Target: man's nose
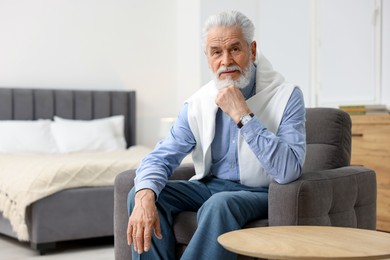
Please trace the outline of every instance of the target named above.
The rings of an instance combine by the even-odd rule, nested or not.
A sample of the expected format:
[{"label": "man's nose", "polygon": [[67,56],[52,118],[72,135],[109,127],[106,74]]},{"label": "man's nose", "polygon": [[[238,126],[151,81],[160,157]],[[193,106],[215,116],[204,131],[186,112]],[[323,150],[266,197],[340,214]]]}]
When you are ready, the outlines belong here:
[{"label": "man's nose", "polygon": [[224,66],[228,66],[232,64],[233,62],[232,55],[227,51],[225,52],[223,52],[222,59],[222,65]]}]

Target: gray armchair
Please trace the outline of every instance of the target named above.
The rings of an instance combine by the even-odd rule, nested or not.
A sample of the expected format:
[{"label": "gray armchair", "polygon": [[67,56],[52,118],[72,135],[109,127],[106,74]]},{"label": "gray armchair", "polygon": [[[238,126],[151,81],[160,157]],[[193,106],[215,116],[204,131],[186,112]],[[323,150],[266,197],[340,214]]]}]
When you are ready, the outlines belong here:
[{"label": "gray armchair", "polygon": [[[247,223],[246,227],[251,227],[283,225],[305,225],[338,226],[372,229],[376,229],[376,178],[373,170],[360,166],[350,166],[351,144],[351,121],[349,115],[341,110],[329,108],[308,108],[306,117],[307,141],[307,154],[302,176],[297,180],[284,186],[273,182],[269,188],[269,206],[268,219],[260,219]],[[134,183],[134,169],[122,173],[117,176],[115,184],[114,224],[115,248],[115,256],[117,260],[131,259],[131,248],[127,245],[126,232],[128,219],[127,212],[127,195]],[[174,231],[177,242],[176,254],[180,256],[189,242],[197,226],[195,212],[182,212],[175,217]],[[194,173],[193,165],[183,165],[178,168],[172,178],[177,179],[189,179]]]}]

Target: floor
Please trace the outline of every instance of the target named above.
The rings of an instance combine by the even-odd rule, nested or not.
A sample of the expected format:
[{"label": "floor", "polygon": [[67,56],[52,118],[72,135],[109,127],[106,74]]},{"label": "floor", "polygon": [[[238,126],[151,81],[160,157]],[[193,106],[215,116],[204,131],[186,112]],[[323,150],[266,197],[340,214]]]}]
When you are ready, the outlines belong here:
[{"label": "floor", "polygon": [[19,242],[6,236],[0,235],[0,260],[28,260],[32,259],[39,260],[76,260],[80,259],[87,260],[114,260],[114,247],[113,238],[86,240],[75,241],[58,244],[56,249],[53,250],[42,256],[36,251],[30,248],[28,244]]}]

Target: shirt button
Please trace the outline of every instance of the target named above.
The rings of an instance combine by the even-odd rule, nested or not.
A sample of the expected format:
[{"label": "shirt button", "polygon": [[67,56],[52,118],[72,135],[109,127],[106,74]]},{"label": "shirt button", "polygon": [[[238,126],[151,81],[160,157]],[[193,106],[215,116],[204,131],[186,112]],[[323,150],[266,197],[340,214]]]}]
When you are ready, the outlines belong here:
[{"label": "shirt button", "polygon": [[235,144],[235,140],[233,140],[232,143]]}]

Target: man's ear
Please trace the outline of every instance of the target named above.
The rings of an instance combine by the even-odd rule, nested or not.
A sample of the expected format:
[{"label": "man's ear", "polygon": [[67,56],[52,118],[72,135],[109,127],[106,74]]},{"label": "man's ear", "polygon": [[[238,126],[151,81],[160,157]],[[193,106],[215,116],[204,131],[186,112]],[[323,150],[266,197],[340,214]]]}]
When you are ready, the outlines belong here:
[{"label": "man's ear", "polygon": [[252,62],[255,62],[256,61],[257,49],[257,45],[256,41],[253,41],[251,44],[251,56]]}]

